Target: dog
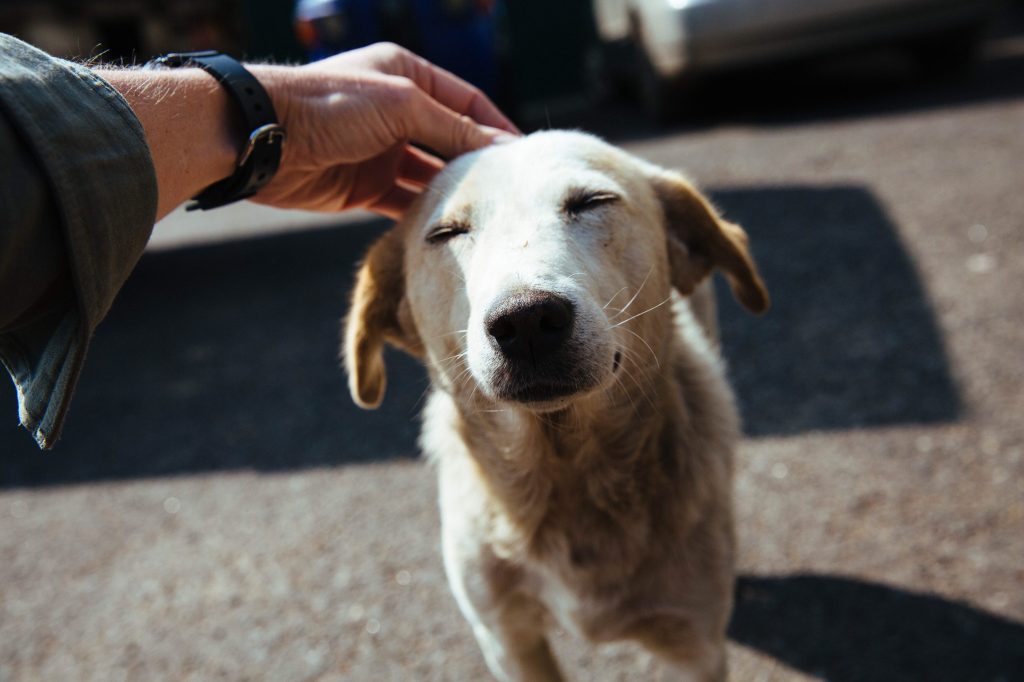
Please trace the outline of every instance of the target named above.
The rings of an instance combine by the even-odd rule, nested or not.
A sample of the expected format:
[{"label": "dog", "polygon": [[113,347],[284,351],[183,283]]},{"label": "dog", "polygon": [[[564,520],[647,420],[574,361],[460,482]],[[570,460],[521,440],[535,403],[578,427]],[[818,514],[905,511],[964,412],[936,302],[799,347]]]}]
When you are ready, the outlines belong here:
[{"label": "dog", "polygon": [[738,302],[755,314],[769,308],[769,298],[740,227],[724,220],[687,180],[581,132],[544,131],[452,160],[397,224],[377,239],[360,265],[343,335],[343,359],[353,400],[366,409],[380,405],[385,391],[384,343],[390,343],[424,362],[432,381],[422,417],[421,447],[438,472],[444,564],[451,588],[493,674],[500,680],[562,680],[544,632],[552,621],[592,642],[635,640],[662,659],[685,680],[723,680],[726,675],[725,637],[734,586],[734,539],[731,495],[732,455],[741,430],[719,353],[710,272],[723,271]]}]

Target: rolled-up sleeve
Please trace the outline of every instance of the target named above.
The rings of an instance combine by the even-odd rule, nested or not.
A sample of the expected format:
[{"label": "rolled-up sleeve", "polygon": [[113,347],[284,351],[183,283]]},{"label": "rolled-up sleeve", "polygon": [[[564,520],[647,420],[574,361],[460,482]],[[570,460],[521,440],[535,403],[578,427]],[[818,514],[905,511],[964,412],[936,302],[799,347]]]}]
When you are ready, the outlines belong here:
[{"label": "rolled-up sleeve", "polygon": [[54,58],[12,37],[0,34],[0,271],[0,359],[11,375],[17,388],[21,423],[33,433],[40,446],[48,449],[58,439],[91,336],[142,253],[155,221],[157,196],[155,172],[141,124],[121,95],[87,68]]}]

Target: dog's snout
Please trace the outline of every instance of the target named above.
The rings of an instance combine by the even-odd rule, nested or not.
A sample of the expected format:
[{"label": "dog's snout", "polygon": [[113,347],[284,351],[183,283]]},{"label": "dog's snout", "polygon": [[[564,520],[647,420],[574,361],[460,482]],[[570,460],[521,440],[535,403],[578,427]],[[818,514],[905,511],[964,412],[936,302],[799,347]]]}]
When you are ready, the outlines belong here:
[{"label": "dog's snout", "polygon": [[510,298],[499,303],[486,317],[485,326],[492,343],[512,362],[537,362],[561,348],[572,333],[575,314],[572,303],[566,299],[550,293],[531,293]]}]

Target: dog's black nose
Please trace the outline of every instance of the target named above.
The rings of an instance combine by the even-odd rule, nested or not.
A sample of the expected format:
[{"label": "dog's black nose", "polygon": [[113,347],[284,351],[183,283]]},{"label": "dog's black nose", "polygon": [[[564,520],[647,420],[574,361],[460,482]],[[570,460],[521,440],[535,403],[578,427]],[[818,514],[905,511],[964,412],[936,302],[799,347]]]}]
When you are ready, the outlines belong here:
[{"label": "dog's black nose", "polygon": [[492,342],[509,361],[516,362],[528,362],[536,364],[562,347],[571,334],[574,320],[574,310],[571,302],[554,294],[537,292],[511,297],[497,304],[485,318],[485,325]]}]

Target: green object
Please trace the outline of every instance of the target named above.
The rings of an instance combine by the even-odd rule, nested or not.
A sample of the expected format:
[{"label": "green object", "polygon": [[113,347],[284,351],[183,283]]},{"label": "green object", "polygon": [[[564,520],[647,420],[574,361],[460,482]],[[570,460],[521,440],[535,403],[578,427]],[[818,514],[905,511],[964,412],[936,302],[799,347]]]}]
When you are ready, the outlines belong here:
[{"label": "green object", "polygon": [[157,180],[142,126],[124,98],[88,68],[52,57],[12,37],[0,34],[0,177],[5,178],[0,193],[0,285],[0,359],[17,385],[21,423],[31,431],[41,447],[51,447],[58,438],[93,333],[144,250],[153,226],[157,204]]},{"label": "green object", "polygon": [[590,0],[561,0],[557,3],[546,0],[510,0],[504,4],[512,98],[519,105],[582,93],[586,90],[585,73],[585,57],[587,50],[596,40],[596,33]]},{"label": "green object", "polygon": [[282,63],[301,63],[306,61],[304,53],[296,39],[294,27],[294,0],[243,0],[239,9],[239,14],[244,31],[243,46],[244,57],[248,60],[267,61]]}]

